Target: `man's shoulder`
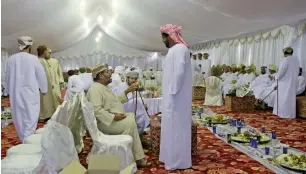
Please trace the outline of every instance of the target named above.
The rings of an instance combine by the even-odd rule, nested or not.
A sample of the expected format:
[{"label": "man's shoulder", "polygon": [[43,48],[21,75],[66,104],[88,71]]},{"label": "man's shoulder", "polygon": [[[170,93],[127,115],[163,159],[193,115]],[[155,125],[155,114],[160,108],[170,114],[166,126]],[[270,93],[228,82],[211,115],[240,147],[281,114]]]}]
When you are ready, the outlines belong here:
[{"label": "man's shoulder", "polygon": [[183,44],[177,44],[172,48],[175,50],[179,50],[184,52],[188,52],[189,54],[189,51],[187,47]]}]

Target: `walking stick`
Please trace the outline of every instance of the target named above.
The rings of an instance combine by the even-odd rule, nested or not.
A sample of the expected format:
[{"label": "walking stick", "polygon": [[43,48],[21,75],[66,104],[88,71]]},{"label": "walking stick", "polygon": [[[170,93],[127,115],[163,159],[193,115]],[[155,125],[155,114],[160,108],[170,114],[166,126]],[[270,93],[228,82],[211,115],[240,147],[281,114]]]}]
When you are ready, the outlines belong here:
[{"label": "walking stick", "polygon": [[277,117],[278,115],[278,108],[279,110],[278,105],[279,101],[278,90],[278,78],[277,80],[277,90],[276,88],[277,92]]}]

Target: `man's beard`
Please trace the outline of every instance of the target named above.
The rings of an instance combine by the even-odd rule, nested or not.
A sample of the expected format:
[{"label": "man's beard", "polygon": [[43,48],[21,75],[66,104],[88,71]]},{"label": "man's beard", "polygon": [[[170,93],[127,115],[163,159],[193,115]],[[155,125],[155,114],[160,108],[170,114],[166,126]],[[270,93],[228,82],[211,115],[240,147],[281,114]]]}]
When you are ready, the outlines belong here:
[{"label": "man's beard", "polygon": [[164,43],[167,48],[171,48],[170,47],[168,42],[166,42]]}]

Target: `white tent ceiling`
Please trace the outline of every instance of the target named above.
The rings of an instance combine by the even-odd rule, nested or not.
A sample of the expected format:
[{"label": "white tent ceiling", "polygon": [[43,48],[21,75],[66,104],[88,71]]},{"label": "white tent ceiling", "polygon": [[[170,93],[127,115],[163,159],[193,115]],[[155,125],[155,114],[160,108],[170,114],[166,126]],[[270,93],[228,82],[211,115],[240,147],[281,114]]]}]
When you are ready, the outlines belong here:
[{"label": "white tent ceiling", "polygon": [[183,26],[183,36],[190,45],[198,43],[218,39],[233,37],[243,34],[271,28],[286,24],[293,24],[301,20],[306,19],[306,0],[2,0],[1,11],[2,9],[2,47],[11,51],[16,48],[16,39],[20,36],[27,35],[32,36],[36,44],[45,44],[55,51],[61,51],[67,48],[90,35],[94,28],[99,27],[108,35],[120,43],[142,50],[149,51],[164,51],[165,49],[161,41],[159,30],[159,26],[169,23],[173,23]]}]

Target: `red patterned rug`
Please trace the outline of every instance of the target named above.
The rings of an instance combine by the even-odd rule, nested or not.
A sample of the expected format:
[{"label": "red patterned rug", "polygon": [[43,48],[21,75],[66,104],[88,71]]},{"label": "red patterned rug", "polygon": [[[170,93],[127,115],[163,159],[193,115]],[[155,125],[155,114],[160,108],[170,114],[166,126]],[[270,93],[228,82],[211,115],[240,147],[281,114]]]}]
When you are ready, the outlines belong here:
[{"label": "red patterned rug", "polygon": [[[150,168],[139,169],[137,173],[142,174],[168,174],[172,173],[189,174],[198,174],[202,173],[215,174],[267,174],[274,173],[256,161],[253,160],[246,155],[238,151],[215,137],[210,131],[205,128],[199,128],[197,133],[198,143],[198,155],[193,158],[193,167],[187,170],[173,171],[166,171],[163,166],[155,156],[154,158],[150,149],[145,149],[148,161],[153,163]],[[241,118],[254,127],[260,128],[264,125],[267,131],[276,130],[278,137],[281,141],[301,150],[306,151],[306,120],[296,119],[281,119],[270,114],[270,112],[257,111],[253,113],[234,113],[225,109],[224,107],[211,107],[215,112],[228,114],[233,116],[236,118]],[[20,143],[17,137],[13,124],[11,124],[1,130],[1,136],[2,140],[1,143],[2,147],[1,152],[1,157],[4,158],[7,150],[9,148]],[[92,144],[91,138],[87,135],[84,139],[85,148],[83,150],[79,155],[80,161],[87,168],[86,159],[87,155],[91,148]],[[39,123],[37,127],[42,127],[45,123]]]}]

